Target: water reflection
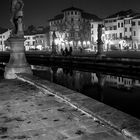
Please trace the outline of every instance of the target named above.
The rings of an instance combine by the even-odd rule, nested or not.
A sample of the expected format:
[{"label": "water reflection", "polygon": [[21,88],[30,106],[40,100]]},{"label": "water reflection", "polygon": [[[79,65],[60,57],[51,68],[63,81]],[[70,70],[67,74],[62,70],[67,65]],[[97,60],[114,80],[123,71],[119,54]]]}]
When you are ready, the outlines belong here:
[{"label": "water reflection", "polygon": [[138,79],[131,78],[111,75],[99,73],[100,72],[92,73],[90,72],[76,71],[69,68],[46,67],[33,66],[32,67],[34,70],[34,74],[42,78],[61,85],[84,94],[100,101],[106,104],[110,105],[123,111],[133,115],[140,118],[138,106],[140,105],[139,101],[140,99],[140,93],[139,95],[140,87],[140,80]]}]

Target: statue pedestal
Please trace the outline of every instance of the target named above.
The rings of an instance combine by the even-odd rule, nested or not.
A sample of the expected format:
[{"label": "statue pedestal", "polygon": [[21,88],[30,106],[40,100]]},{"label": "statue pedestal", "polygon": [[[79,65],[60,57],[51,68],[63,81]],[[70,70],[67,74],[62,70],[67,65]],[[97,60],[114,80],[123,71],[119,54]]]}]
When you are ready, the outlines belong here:
[{"label": "statue pedestal", "polygon": [[18,38],[20,37],[12,37],[8,39],[8,41],[10,45],[11,48],[10,53],[10,58],[9,62],[6,66],[5,68],[5,72],[4,75],[5,79],[15,79],[16,77],[16,73],[25,73],[32,74],[32,71],[30,65],[27,63],[25,55],[24,41],[25,41],[24,37]]},{"label": "statue pedestal", "polygon": [[97,53],[96,53],[98,57],[100,57],[104,56],[103,51],[103,44],[102,40],[97,40],[98,44],[97,42]]}]

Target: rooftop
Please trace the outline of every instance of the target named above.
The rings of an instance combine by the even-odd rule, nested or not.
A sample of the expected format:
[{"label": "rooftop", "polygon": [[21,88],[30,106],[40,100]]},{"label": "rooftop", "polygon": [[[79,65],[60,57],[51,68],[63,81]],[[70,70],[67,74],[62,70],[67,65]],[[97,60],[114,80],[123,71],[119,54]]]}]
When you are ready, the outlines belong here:
[{"label": "rooftop", "polygon": [[134,11],[131,9],[124,11],[120,11],[105,18],[106,19],[115,18],[120,17],[118,18],[125,17],[132,17],[138,14],[138,13]]},{"label": "rooftop", "polygon": [[62,11],[62,12],[71,11],[78,11],[83,12],[83,10],[79,8],[73,7],[74,6],[67,8],[63,10]]},{"label": "rooftop", "polygon": [[63,19],[64,15],[65,14],[59,14],[57,15],[53,18],[48,21],[59,20]]},{"label": "rooftop", "polygon": [[8,31],[8,29],[0,27],[0,34],[2,34]]},{"label": "rooftop", "polygon": [[93,14],[83,12],[82,15],[83,18],[96,21],[101,21],[102,19],[97,16]]},{"label": "rooftop", "polygon": [[[101,20],[102,19],[97,16],[93,14],[84,12],[83,10],[75,7],[72,7],[62,10],[62,12],[69,11],[80,11],[82,15],[82,18],[89,19],[87,20],[101,21]],[[57,15],[53,18],[48,21],[60,20],[64,18],[64,14],[62,13],[63,14],[59,14]]]},{"label": "rooftop", "polygon": [[32,35],[41,34],[45,34],[49,32],[49,28],[47,26],[46,28],[42,26],[38,26],[40,27],[35,28],[32,30],[28,30],[28,29],[24,31],[24,35]]}]

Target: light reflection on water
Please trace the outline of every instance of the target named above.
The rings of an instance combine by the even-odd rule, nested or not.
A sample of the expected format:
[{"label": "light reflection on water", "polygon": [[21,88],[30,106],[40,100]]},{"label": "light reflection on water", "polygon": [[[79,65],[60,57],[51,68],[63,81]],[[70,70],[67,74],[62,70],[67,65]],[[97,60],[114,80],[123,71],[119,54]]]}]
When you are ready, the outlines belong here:
[{"label": "light reflection on water", "polygon": [[59,84],[68,88],[82,93],[93,98],[116,108],[134,116],[140,118],[138,105],[139,107],[140,105],[140,80],[138,79],[123,77],[105,74],[97,73],[85,72],[81,71],[77,71],[70,69],[66,68],[48,67],[36,66],[32,66],[33,71],[35,75],[48,80],[55,83]]}]

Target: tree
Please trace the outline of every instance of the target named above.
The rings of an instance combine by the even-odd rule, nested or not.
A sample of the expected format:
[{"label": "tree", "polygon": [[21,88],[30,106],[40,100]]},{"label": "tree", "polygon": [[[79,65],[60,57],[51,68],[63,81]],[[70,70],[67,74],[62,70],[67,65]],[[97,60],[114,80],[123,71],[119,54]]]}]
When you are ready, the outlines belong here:
[{"label": "tree", "polygon": [[28,35],[29,34],[32,34],[36,32],[36,27],[33,25],[29,25],[26,31]]}]

